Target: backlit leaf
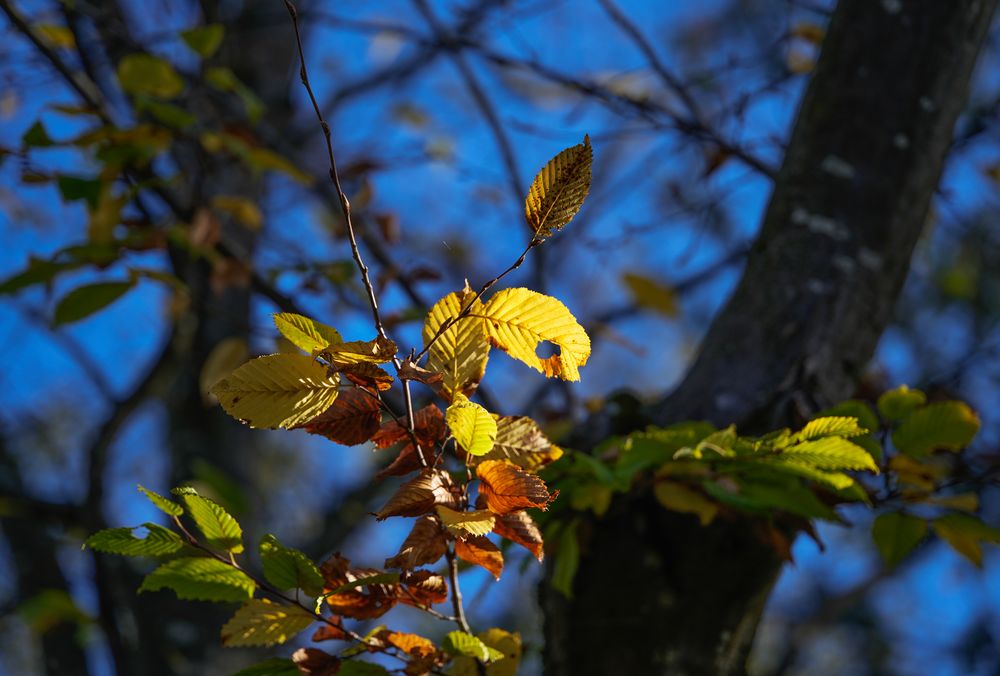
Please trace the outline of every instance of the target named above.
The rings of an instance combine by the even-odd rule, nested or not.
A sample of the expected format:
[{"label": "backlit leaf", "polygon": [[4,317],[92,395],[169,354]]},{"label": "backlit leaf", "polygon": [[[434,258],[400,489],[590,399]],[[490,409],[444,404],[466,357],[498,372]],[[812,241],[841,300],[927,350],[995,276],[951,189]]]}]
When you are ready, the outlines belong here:
[{"label": "backlit leaf", "polygon": [[321,351],[320,355],[328,360],[335,369],[360,363],[375,364],[384,363],[392,360],[397,351],[396,343],[380,336],[370,341],[354,341],[331,344]]},{"label": "backlit leaf", "polygon": [[495,522],[495,515],[487,509],[483,509],[472,511],[457,511],[445,506],[437,505],[436,511],[444,527],[453,535],[459,538],[464,538],[470,535],[477,536],[484,536],[493,530]]},{"label": "backlit leaf", "polygon": [[485,408],[468,400],[462,393],[457,393],[452,403],[445,412],[445,421],[452,435],[460,447],[467,453],[474,456],[481,456],[487,453],[493,448],[497,435],[497,423]]},{"label": "backlit leaf", "polygon": [[544,560],[543,537],[540,530],[530,515],[525,511],[517,511],[497,517],[494,527],[493,532],[500,536],[526,547],[535,557],[540,562]]},{"label": "backlit leaf", "polygon": [[503,659],[504,654],[498,650],[488,647],[482,640],[477,637],[461,631],[452,631],[447,634],[441,644],[442,649],[450,655],[471,657],[484,663],[493,660]]},{"label": "backlit leaf", "polygon": [[[579,368],[585,364],[590,354],[590,340],[583,328],[566,307],[557,299],[523,288],[499,290],[483,307],[479,316],[486,320],[485,325],[490,342],[513,357],[550,377],[556,376],[569,381],[579,381]],[[536,353],[539,343],[547,340],[559,347],[559,353],[542,359]]]},{"label": "backlit leaf", "polygon": [[455,554],[463,561],[483,567],[499,580],[503,569],[503,557],[499,548],[484,536],[470,536],[463,539],[456,539],[455,544]]},{"label": "backlit leaf", "polygon": [[592,151],[589,136],[585,136],[584,143],[565,149],[550,160],[534,178],[525,201],[525,214],[528,225],[534,230],[536,239],[546,238],[569,223],[581,208],[589,192],[591,180]]},{"label": "backlit leaf", "polygon": [[171,492],[179,496],[187,508],[188,515],[192,518],[210,546],[235,553],[239,553],[243,551],[241,528],[237,522],[223,507],[207,497],[199,495],[191,487],[181,487]]},{"label": "backlit leaf", "polygon": [[713,521],[719,510],[719,505],[702,494],[680,483],[667,481],[658,481],[654,486],[654,496],[661,505],[670,510],[680,512],[693,514],[697,516],[703,526],[707,526]]},{"label": "backlit leaf", "polygon": [[338,367],[339,371],[345,378],[359,387],[364,388],[373,393],[390,390],[394,378],[382,368],[370,363],[361,362]]},{"label": "backlit leaf", "polygon": [[897,422],[903,420],[915,410],[926,403],[926,394],[920,390],[912,390],[905,384],[897,388],[883,393],[878,399],[877,406],[880,413],[886,420]]},{"label": "backlit leaf", "polygon": [[377,520],[383,520],[391,516],[419,516],[432,511],[437,504],[452,507],[458,505],[457,489],[447,473],[436,469],[425,469],[415,478],[403,484],[376,515]]},{"label": "backlit leaf", "polygon": [[256,585],[246,574],[230,565],[212,558],[200,557],[194,558],[186,557],[172,560],[161,565],[144,579],[138,591],[155,591],[166,588],[173,590],[179,599],[229,602],[246,600],[252,596]]},{"label": "backlit leaf", "polygon": [[[386,573],[376,569],[352,568],[349,560],[335,553],[319,567],[324,579],[324,601],[334,614],[359,619],[374,619],[386,613],[400,600],[399,575]],[[384,580],[391,583],[378,582]]]},{"label": "backlit leaf", "polygon": [[135,282],[131,280],[120,282],[104,282],[85,285],[72,290],[60,299],[54,311],[54,322],[57,326],[78,321],[108,306],[126,293],[134,286]]},{"label": "backlit leaf", "polygon": [[486,461],[479,464],[475,470],[480,481],[479,491],[491,512],[501,515],[531,507],[546,509],[549,503],[555,499],[555,495],[550,495],[542,479],[521,469],[514,465],[500,461]]},{"label": "backlit leaf", "polygon": [[146,528],[146,536],[138,539],[134,534],[135,528],[113,528],[100,531],[92,535],[84,542],[84,546],[103,553],[131,556],[162,556],[174,553],[180,550],[184,544],[179,535],[173,531],[152,523],[145,523],[141,528]]},{"label": "backlit leaf", "polygon": [[[442,388],[446,399],[450,400],[457,393],[468,395],[474,391],[483,377],[487,365],[490,346],[483,321],[477,317],[466,317],[456,321],[436,339],[429,349],[427,367],[431,371],[442,374]],[[470,314],[481,314],[483,305],[479,300],[472,301],[476,294],[467,288],[461,292],[448,294],[433,306],[426,317],[422,334],[425,345],[431,341],[445,323],[452,321],[471,302]]]},{"label": "backlit leaf", "polygon": [[907,417],[893,433],[892,437],[893,443],[900,452],[912,456],[922,456],[939,449],[957,451],[969,445],[979,430],[980,424],[978,417],[967,404],[957,401],[947,401],[932,404],[914,411]]},{"label": "backlit leaf", "polygon": [[531,472],[535,472],[564,455],[562,449],[552,443],[541,430],[535,421],[528,417],[520,417],[496,416],[497,432],[492,450],[474,462],[486,460],[507,460]]},{"label": "backlit leaf", "polygon": [[180,94],[184,87],[184,81],[170,63],[163,59],[149,54],[139,53],[134,53],[126,56],[118,63],[117,74],[119,82],[123,90],[130,94],[137,95],[148,95],[156,98],[165,99],[173,98]]},{"label": "backlit leaf", "polygon": [[214,385],[212,391],[228,414],[255,428],[288,428],[312,420],[331,406],[338,395],[338,378],[328,376],[326,368],[305,355],[275,354],[253,359]]},{"label": "backlit leaf", "polygon": [[869,431],[860,426],[857,419],[852,417],[837,417],[832,416],[816,418],[806,424],[796,437],[802,440],[810,440],[825,437],[851,437],[865,433]]},{"label": "backlit leaf", "polygon": [[352,446],[366,442],[379,430],[381,419],[380,405],[375,396],[355,388],[347,388],[341,392],[331,406],[318,416],[296,428],[325,437],[336,443],[348,446]]},{"label": "backlit leaf", "polygon": [[445,602],[448,596],[448,587],[447,583],[442,575],[435,574],[427,570],[419,570],[404,574],[403,583],[407,592],[400,597],[400,602],[411,605],[424,605],[428,606]]},{"label": "backlit leaf", "polygon": [[783,449],[779,457],[794,459],[823,470],[867,470],[878,474],[878,468],[870,454],[859,446],[841,437],[826,437],[803,442]]},{"label": "backlit leaf", "polygon": [[447,542],[440,524],[437,519],[431,516],[425,516],[417,519],[411,531],[402,544],[398,553],[394,556],[387,559],[384,564],[386,568],[400,568],[406,570],[411,570],[423,565],[429,565],[435,563],[445,554]]},{"label": "backlit leaf", "polygon": [[[486,676],[517,676],[519,666],[523,650],[520,635],[497,628],[492,628],[476,635],[487,647],[492,648],[500,652],[504,656],[500,659],[494,655],[493,660],[486,668]],[[480,672],[475,658],[460,656],[454,659],[448,672],[449,676],[479,676]]]},{"label": "backlit leaf", "polygon": [[183,507],[165,497],[147,489],[140,485],[138,485],[137,489],[141,492],[159,509],[170,516],[181,516],[184,512]]},{"label": "backlit leaf", "polygon": [[283,547],[274,535],[268,534],[262,538],[259,547],[259,552],[265,579],[280,590],[300,588],[307,594],[314,597],[323,593],[324,579],[316,565],[303,553],[293,548]]},{"label": "backlit leaf", "polygon": [[896,565],[906,557],[927,534],[927,524],[926,520],[898,512],[890,512],[881,515],[875,519],[872,529],[872,537],[884,561],[891,567]]},{"label": "backlit leaf", "polygon": [[278,313],[273,315],[274,323],[283,336],[295,345],[309,354],[314,355],[326,348],[331,344],[343,342],[338,330],[305,316],[293,313]]},{"label": "backlit leaf", "polygon": [[297,606],[275,604],[266,599],[252,599],[243,605],[223,627],[221,633],[223,645],[230,647],[270,646],[284,643],[310,626],[316,619],[312,614]]}]

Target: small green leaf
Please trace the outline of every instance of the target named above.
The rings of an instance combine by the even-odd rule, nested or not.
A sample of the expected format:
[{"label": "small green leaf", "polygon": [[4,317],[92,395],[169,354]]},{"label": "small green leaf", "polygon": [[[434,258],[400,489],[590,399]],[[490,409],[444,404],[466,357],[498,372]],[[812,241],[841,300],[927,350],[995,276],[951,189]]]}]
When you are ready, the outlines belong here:
[{"label": "small green leaf", "polygon": [[442,650],[450,655],[471,657],[485,663],[501,659],[505,656],[501,651],[490,647],[477,637],[461,631],[452,631],[447,634],[441,644]]},{"label": "small green leaf", "polygon": [[58,326],[78,321],[87,317],[111,304],[126,293],[134,286],[135,282],[131,280],[123,282],[104,282],[91,284],[78,287],[68,293],[58,302],[54,312],[54,324]]},{"label": "small green leaf", "polygon": [[926,402],[926,394],[919,390],[911,390],[905,384],[897,388],[884,393],[877,399],[877,408],[885,420],[896,422],[903,420],[919,407],[923,406]]},{"label": "small green leaf", "polygon": [[225,31],[224,27],[220,24],[215,23],[190,29],[181,32],[181,37],[186,44],[203,58],[208,58],[214,54],[221,44],[224,37]]},{"label": "small green leaf", "polygon": [[877,547],[886,564],[891,567],[895,566],[909,554],[925,536],[927,532],[927,522],[923,519],[918,518],[898,512],[890,512],[881,515],[875,519],[872,529],[872,536]]},{"label": "small green leaf", "polygon": [[173,531],[153,523],[145,523],[141,527],[147,529],[146,538],[137,538],[134,534],[135,528],[116,528],[106,529],[93,534],[84,542],[84,546],[103,553],[131,556],[162,556],[172,554],[180,550],[184,544],[179,535]]},{"label": "small green leaf", "polygon": [[147,95],[162,99],[170,99],[175,97],[183,91],[184,81],[171,64],[163,59],[149,54],[135,53],[125,56],[119,63],[117,69],[118,80],[123,90],[132,95]]},{"label": "small green leaf", "polygon": [[810,421],[798,434],[799,440],[809,440],[826,437],[851,437],[863,434],[869,431],[859,425],[857,418],[851,417],[830,416],[817,418]]},{"label": "small green leaf", "polygon": [[343,339],[337,330],[322,323],[305,316],[293,313],[278,313],[273,315],[273,320],[280,333],[297,347],[298,347],[312,356],[325,349],[331,344],[343,343]]},{"label": "small green leaf", "polygon": [[976,414],[965,403],[957,401],[947,401],[928,405],[912,412],[892,434],[893,443],[900,452],[913,457],[919,457],[938,449],[957,451],[969,445],[979,429],[980,423]]},{"label": "small green leaf", "polygon": [[314,597],[323,593],[324,578],[313,562],[303,553],[295,549],[283,547],[274,535],[268,534],[261,539],[259,550],[264,574],[267,580],[276,587],[283,590],[295,588],[300,588],[307,594]]},{"label": "small green leaf", "polygon": [[255,589],[255,584],[245,573],[224,562],[212,558],[194,557],[185,557],[168,561],[146,576],[138,591],[157,591],[165,588],[173,590],[179,599],[227,602],[241,601],[251,598]]},{"label": "small green leaf", "polygon": [[147,489],[138,484],[138,490],[144,494],[154,505],[162,511],[170,516],[181,516],[184,512],[182,507],[168,498]]},{"label": "small green leaf", "polygon": [[68,202],[78,200],[85,200],[91,209],[96,209],[99,201],[102,185],[101,179],[96,177],[83,177],[61,174],[57,178],[57,185],[64,201]]},{"label": "small green leaf", "polygon": [[41,120],[37,120],[22,137],[22,142],[25,147],[47,147],[51,146],[55,143],[51,138]]},{"label": "small green leaf", "polygon": [[659,481],[654,486],[654,495],[657,501],[664,507],[669,510],[696,515],[703,527],[709,525],[718,513],[719,505],[702,494],[693,490],[681,483],[665,481]]},{"label": "small green leaf", "polygon": [[197,494],[192,487],[182,487],[172,491],[175,495],[179,496],[187,508],[188,514],[192,518],[210,546],[235,553],[243,552],[242,531],[238,523],[222,506],[210,499]]}]

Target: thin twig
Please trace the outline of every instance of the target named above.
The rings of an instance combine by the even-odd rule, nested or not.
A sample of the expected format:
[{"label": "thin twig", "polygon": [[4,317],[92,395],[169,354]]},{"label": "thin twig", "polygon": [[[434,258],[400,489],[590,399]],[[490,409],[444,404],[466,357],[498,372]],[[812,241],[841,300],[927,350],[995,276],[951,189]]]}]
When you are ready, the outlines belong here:
[{"label": "thin twig", "polygon": [[452,601],[455,617],[455,621],[461,630],[467,633],[471,633],[471,628],[467,621],[463,604],[462,596],[458,580],[458,569],[456,556],[453,543],[449,543],[446,553],[446,557],[449,571],[449,577],[452,588]]}]

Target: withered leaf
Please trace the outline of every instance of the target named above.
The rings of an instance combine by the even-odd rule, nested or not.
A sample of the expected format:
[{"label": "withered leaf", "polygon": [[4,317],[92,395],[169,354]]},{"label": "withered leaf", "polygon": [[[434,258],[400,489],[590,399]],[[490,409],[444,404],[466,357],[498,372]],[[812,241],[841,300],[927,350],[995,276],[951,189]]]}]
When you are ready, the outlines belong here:
[{"label": "withered leaf", "polygon": [[527,548],[536,558],[539,562],[543,561],[544,554],[542,533],[530,515],[524,511],[518,511],[497,517],[493,532]]},{"label": "withered leaf", "polygon": [[[421,446],[430,449],[445,437],[446,431],[444,417],[440,409],[434,403],[420,409],[414,413],[414,433]],[[387,421],[372,439],[377,448],[386,448],[400,441],[409,440],[409,433],[406,425],[407,421],[403,418],[401,424],[394,420]]]},{"label": "withered leaf", "polygon": [[312,641],[317,642],[332,640],[351,641],[352,639],[342,626],[341,618],[335,616],[330,618],[332,624],[328,623],[323,624],[316,630],[311,638]]},{"label": "withered leaf", "polygon": [[436,392],[440,394],[442,390],[443,374],[420,367],[407,359],[403,361],[398,372],[400,380],[412,380],[423,384],[431,388]]},{"label": "withered leaf", "polygon": [[426,638],[415,634],[409,633],[398,632],[385,629],[378,633],[378,637],[385,643],[395,647],[404,653],[418,658],[433,655],[438,652],[434,643]]},{"label": "withered leaf", "polygon": [[453,507],[459,503],[459,493],[449,474],[443,471],[434,469],[425,469],[418,476],[403,484],[375,516],[380,521],[392,516],[419,516],[432,511],[436,505],[444,505]]},{"label": "withered leaf", "polygon": [[373,392],[380,391],[385,391],[391,388],[393,381],[393,377],[383,369],[373,364],[364,362],[350,364],[342,367],[338,370],[349,380],[360,387],[367,388]]},{"label": "withered leaf", "polygon": [[402,582],[405,591],[400,595],[400,602],[405,604],[418,606],[422,605],[427,606],[445,602],[448,596],[448,585],[443,576],[424,570],[419,570],[403,575]]},{"label": "withered leaf", "polygon": [[315,648],[300,648],[292,654],[292,660],[298,668],[300,674],[311,676],[332,676],[340,671],[341,660],[335,656]]},{"label": "withered leaf", "polygon": [[320,415],[298,427],[312,434],[321,435],[339,444],[350,446],[360,444],[370,439],[379,429],[381,418],[378,400],[372,396],[355,388],[343,389],[332,405]]},{"label": "withered leaf", "polygon": [[474,536],[464,539],[456,540],[455,551],[457,556],[466,562],[481,566],[491,573],[499,581],[503,568],[503,557],[500,549],[484,536]]},{"label": "withered leaf", "polygon": [[398,600],[398,584],[370,584],[348,589],[335,593],[330,593],[350,583],[379,575],[384,572],[376,569],[351,568],[349,560],[335,553],[319,568],[324,577],[324,600],[332,613],[356,619],[373,619],[385,614]]},{"label": "withered leaf", "polygon": [[[431,448],[422,447],[419,456],[412,442],[403,446],[396,458],[387,466],[374,475],[378,481],[389,476],[405,476],[426,466],[432,466],[434,462],[434,454]],[[420,460],[421,454],[425,460],[423,464]]]},{"label": "withered leaf", "polygon": [[545,509],[558,493],[550,495],[542,479],[521,469],[515,465],[500,461],[484,461],[477,466],[477,475],[480,480],[479,493],[485,499],[488,509],[498,515],[503,515],[530,507]]},{"label": "withered leaf", "polygon": [[425,516],[416,520],[413,528],[402,544],[398,553],[385,561],[385,568],[400,568],[406,570],[411,570],[423,565],[433,564],[445,554],[447,544],[447,540],[438,520],[432,516]]},{"label": "withered leaf", "polygon": [[393,341],[380,336],[370,341],[352,341],[332,344],[320,352],[320,356],[327,360],[331,366],[338,370],[358,363],[366,363],[375,364],[389,362],[395,355],[398,349]]}]

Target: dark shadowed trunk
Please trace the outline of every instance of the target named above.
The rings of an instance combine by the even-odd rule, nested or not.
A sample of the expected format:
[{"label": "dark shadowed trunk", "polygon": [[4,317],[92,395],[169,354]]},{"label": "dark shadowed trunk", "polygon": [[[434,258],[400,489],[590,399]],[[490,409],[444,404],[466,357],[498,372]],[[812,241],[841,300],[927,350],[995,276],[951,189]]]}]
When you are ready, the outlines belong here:
[{"label": "dark shadowed trunk", "polygon": [[[891,316],[942,169],[956,120],[964,103],[971,73],[998,0],[841,0],[833,16],[818,64],[802,104],[762,227],[738,287],[709,330],[697,359],[679,387],[651,415],[658,423],[706,418],[719,425],[735,422],[748,434],[799,422],[813,411],[850,396]],[[717,521],[709,528],[699,527],[695,518],[666,512],[649,498],[633,497],[614,505],[606,517],[586,524],[581,533],[582,558],[571,601],[546,587],[542,592],[546,624],[546,674],[742,674],[760,614],[781,562],[754,534],[749,522]]]}]

